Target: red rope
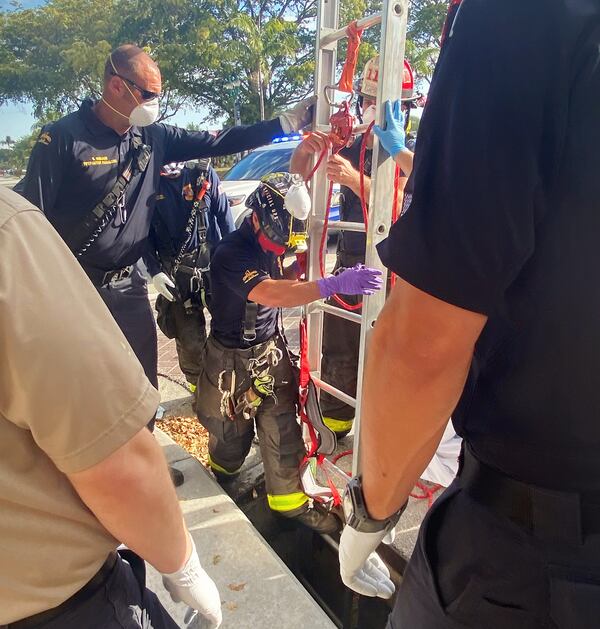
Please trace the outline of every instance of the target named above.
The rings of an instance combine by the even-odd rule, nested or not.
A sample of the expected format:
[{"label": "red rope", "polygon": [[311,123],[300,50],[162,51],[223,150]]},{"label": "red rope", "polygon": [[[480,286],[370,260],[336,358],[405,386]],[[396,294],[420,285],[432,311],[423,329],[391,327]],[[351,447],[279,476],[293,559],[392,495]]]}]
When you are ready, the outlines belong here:
[{"label": "red rope", "polygon": [[372,121],[363,135],[361,144],[359,161],[360,199],[363,216],[366,232],[368,229],[368,211],[366,199],[365,183],[364,179],[365,179],[364,171],[365,167],[365,161],[368,139],[372,131],[375,122]]},{"label": "red rope", "polygon": [[437,484],[431,487],[428,487],[419,481],[417,481],[416,486],[423,494],[410,493],[410,496],[415,499],[419,500],[428,499],[428,509],[432,506],[435,494],[442,489],[444,489],[442,485]]},{"label": "red rope", "polygon": [[332,462],[334,464],[336,464],[338,460],[342,458],[353,454],[353,450],[347,450],[340,453],[333,457]]}]

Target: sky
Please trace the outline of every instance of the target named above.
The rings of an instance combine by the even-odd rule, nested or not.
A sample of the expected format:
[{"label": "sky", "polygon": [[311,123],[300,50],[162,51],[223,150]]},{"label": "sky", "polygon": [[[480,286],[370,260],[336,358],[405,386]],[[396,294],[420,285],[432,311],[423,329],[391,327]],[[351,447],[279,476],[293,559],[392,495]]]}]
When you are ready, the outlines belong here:
[{"label": "sky", "polygon": [[[0,107],[0,143],[4,140],[6,136],[10,136],[14,141],[30,133],[35,120],[32,114],[32,109],[30,105],[19,103],[10,103]],[[206,117],[207,113],[205,109],[201,108],[197,110],[186,110],[169,119],[168,123],[184,127],[193,122],[199,124]],[[199,126],[207,130],[218,129],[222,127],[223,120],[211,120]]]}]

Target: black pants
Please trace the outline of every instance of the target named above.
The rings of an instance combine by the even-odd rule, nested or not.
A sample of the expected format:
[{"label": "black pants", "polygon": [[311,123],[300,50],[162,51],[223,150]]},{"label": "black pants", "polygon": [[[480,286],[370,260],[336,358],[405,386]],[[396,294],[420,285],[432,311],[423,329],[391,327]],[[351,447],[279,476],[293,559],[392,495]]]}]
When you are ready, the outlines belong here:
[{"label": "black pants", "polygon": [[179,367],[189,383],[196,385],[202,364],[202,354],[206,338],[206,324],[203,305],[199,294],[195,294],[190,304],[187,308],[180,302],[170,302],[161,295],[158,296],[155,304],[158,324],[162,332],[169,338],[175,338]]},{"label": "black pants", "polygon": [[422,524],[417,544],[398,594],[394,609],[389,619],[388,629],[597,629],[600,625],[600,535],[581,536],[579,510],[572,508],[534,511],[534,529],[529,531],[473,499],[467,489],[462,488],[460,476],[435,503]]},{"label": "black pants", "polygon": [[101,586],[86,600],[67,609],[58,617],[37,626],[46,629],[178,629],[178,626],[161,604],[156,595],[145,587],[145,571],[143,561],[137,557],[132,562],[135,572],[130,564],[118,558],[112,571]]},{"label": "black pants", "polygon": [[[322,366],[321,371],[322,379],[352,397],[356,397],[360,336],[360,326],[351,321],[325,313],[324,317]],[[335,432],[343,432],[351,427],[350,420],[354,419],[355,409],[325,392],[321,392],[320,399],[323,416],[329,420],[336,420],[340,423],[336,431],[336,423],[326,422]],[[358,263],[364,263],[364,255],[352,255],[338,252],[334,272],[341,267],[349,268]],[[362,296],[348,295],[341,296],[347,304],[354,305],[362,300]],[[329,299],[327,303],[336,307],[340,307],[334,299]]]},{"label": "black pants", "polygon": [[[152,310],[148,298],[147,283],[136,264],[130,277],[101,287],[97,287],[98,291],[121,330],[131,346],[133,351],[143,367],[146,376],[153,386],[158,389],[158,353],[156,327]],[[152,431],[154,426],[154,419],[147,425]]]},{"label": "black pants", "polygon": [[158,360],[156,327],[152,310],[148,298],[147,283],[136,264],[130,277],[98,288],[99,293],[128,341],[141,364],[147,377],[154,386],[158,389],[157,366]]}]

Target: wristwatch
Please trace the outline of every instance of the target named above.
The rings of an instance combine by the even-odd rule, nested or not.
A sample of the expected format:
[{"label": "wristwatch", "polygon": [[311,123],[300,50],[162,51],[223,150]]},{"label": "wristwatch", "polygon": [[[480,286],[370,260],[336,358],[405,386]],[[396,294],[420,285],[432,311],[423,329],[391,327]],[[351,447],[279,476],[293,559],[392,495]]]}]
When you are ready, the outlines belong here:
[{"label": "wristwatch", "polygon": [[343,496],[342,505],[347,525],[359,532],[363,532],[372,533],[385,531],[387,533],[395,526],[406,507],[407,503],[402,506],[398,512],[389,517],[384,520],[378,520],[371,518],[367,511],[362,488],[362,480],[360,476],[352,478],[347,485]]}]

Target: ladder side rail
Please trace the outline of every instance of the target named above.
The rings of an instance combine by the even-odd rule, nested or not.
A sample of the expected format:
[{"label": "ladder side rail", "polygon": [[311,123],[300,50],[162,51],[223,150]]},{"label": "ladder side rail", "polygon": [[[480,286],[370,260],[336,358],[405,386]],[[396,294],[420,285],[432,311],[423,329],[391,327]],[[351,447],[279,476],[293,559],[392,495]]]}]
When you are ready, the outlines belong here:
[{"label": "ladder side rail", "polygon": [[[385,112],[384,103],[401,97],[408,10],[409,0],[384,0],[381,34],[376,120],[381,127],[385,124]],[[376,251],[376,246],[387,237],[390,228],[394,187],[395,163],[384,150],[380,150],[379,142],[375,137],[372,160],[373,166],[369,207],[366,253],[365,265],[381,269],[383,276],[384,288],[387,284],[387,270],[383,265]],[[357,399],[354,426],[354,447],[352,469],[353,475],[360,474],[361,411],[365,360],[370,336],[377,317],[385,303],[386,291],[385,288],[374,294],[365,296],[363,301],[357,385]]]},{"label": "ladder side rail", "polygon": [[[321,34],[338,28],[339,4],[338,0],[317,0],[318,4],[315,45],[315,93],[318,95],[312,129],[329,129],[330,108],[323,95],[326,86],[333,84],[335,80],[337,45],[324,50],[320,46]],[[328,182],[324,168],[318,168],[310,184],[312,207],[309,224],[307,279],[314,280],[320,278],[319,251],[322,229],[324,223],[328,192]],[[320,373],[323,323],[324,319],[323,310],[307,311],[308,359],[311,370]]]}]

